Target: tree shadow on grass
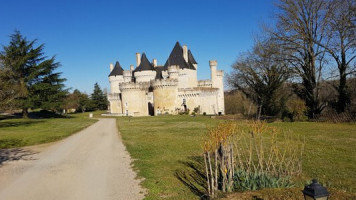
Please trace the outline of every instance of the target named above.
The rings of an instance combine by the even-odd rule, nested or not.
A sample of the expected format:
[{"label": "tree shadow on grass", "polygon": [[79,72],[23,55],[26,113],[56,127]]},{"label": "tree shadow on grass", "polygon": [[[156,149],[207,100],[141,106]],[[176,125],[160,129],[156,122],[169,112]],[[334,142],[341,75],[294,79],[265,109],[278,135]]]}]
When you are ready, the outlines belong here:
[{"label": "tree shadow on grass", "polygon": [[11,149],[0,149],[0,168],[4,163],[4,162],[8,161],[25,160],[32,160],[32,158],[28,157],[37,153],[29,150],[27,150],[20,148],[13,148]]},{"label": "tree shadow on grass", "polygon": [[37,111],[29,113],[29,118],[36,119],[40,119],[57,118],[72,118],[72,116],[65,115],[50,111],[44,110],[40,110],[42,111]]},{"label": "tree shadow on grass", "polygon": [[204,162],[202,157],[196,156],[191,156],[193,157],[189,157],[187,161],[180,161],[179,163],[183,165],[183,167],[182,168],[175,171],[175,177],[180,181],[187,187],[196,195],[201,199],[210,199],[207,195],[207,186],[206,179]]},{"label": "tree shadow on grass", "polygon": [[29,126],[33,124],[37,124],[43,122],[43,120],[29,121],[10,121],[12,120],[4,122],[0,122],[0,128],[13,127],[18,127],[22,126],[25,127]]}]

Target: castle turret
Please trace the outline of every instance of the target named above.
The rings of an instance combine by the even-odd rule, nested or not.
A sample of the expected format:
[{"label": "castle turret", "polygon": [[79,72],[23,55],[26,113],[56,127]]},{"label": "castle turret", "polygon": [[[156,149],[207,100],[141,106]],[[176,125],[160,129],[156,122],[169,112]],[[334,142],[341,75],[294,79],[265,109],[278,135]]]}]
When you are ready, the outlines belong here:
[{"label": "castle turret", "polygon": [[216,73],[217,65],[217,61],[215,60],[210,60],[209,62],[211,73],[212,88],[213,87],[217,87]]},{"label": "castle turret", "polygon": [[122,111],[120,95],[121,92],[119,88],[119,85],[124,82],[123,74],[123,70],[119,62],[116,62],[115,67],[111,64],[110,65],[110,72],[109,76],[110,88],[110,92],[108,95],[108,99],[110,103],[110,112],[113,113],[122,113]]},{"label": "castle turret", "polygon": [[[119,87],[119,83],[124,82],[123,75],[123,69],[118,61],[117,61],[115,65],[111,71],[109,75],[110,89],[111,93],[120,93]],[[112,68],[112,65],[110,65],[110,68]]]},{"label": "castle turret", "polygon": [[218,114],[225,114],[224,103],[224,91],[223,78],[224,74],[223,70],[217,70],[217,61],[215,60],[210,60],[209,62],[211,71],[211,75],[212,87],[214,88],[218,88],[217,104],[217,108]]},{"label": "castle turret", "polygon": [[146,53],[143,53],[141,59],[139,66],[133,71],[133,74],[136,80],[136,82],[148,82],[155,79],[156,75],[156,70],[148,60],[145,54]]}]

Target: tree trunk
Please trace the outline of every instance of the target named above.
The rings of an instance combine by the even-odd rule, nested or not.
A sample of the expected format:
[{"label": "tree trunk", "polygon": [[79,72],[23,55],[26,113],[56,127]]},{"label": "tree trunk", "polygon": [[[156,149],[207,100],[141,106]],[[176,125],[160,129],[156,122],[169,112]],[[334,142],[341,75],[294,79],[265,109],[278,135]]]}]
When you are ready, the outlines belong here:
[{"label": "tree trunk", "polygon": [[338,90],[338,97],[337,108],[337,112],[340,113],[345,112],[345,109],[347,105],[350,101],[350,98],[347,91],[347,87],[346,80],[347,82],[346,75],[345,71],[346,67],[340,66],[339,69],[340,76]]},{"label": "tree trunk", "polygon": [[22,111],[23,118],[26,119],[28,118],[28,108],[23,108]]}]

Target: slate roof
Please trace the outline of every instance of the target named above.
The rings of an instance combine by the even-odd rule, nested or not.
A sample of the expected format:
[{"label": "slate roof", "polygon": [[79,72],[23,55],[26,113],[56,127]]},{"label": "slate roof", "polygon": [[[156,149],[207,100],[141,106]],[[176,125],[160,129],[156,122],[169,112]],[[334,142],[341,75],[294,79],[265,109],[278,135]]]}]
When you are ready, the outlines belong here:
[{"label": "slate roof", "polygon": [[194,58],[190,50],[188,50],[188,62],[192,63],[193,64],[198,64]]},{"label": "slate roof", "polygon": [[191,54],[191,59],[189,59],[189,51],[188,54],[188,62],[185,61],[183,55],[183,49],[179,42],[176,42],[176,43],[164,66],[164,70],[168,70],[168,66],[174,65],[178,65],[181,69],[194,69],[195,71],[195,67],[192,65],[196,63],[196,62],[193,56]]},{"label": "slate roof", "polygon": [[162,75],[162,71],[164,71],[164,66],[157,66],[156,68],[155,66],[156,74],[156,75],[155,79],[162,79],[163,78]]},{"label": "slate roof", "polygon": [[153,66],[148,60],[145,53],[143,53],[141,58],[141,62],[139,66],[137,67],[136,68],[133,72],[142,71],[151,70],[155,70],[155,68]]},{"label": "slate roof", "polygon": [[110,76],[112,76],[123,75],[123,71],[124,71],[119,62],[117,61],[114,68],[109,75]]}]

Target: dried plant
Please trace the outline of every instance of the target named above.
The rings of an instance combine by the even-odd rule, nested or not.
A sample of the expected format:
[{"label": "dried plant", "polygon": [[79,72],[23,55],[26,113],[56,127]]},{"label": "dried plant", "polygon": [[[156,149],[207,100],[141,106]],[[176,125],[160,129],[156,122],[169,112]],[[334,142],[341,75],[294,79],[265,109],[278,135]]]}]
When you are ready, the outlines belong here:
[{"label": "dried plant", "polygon": [[291,185],[290,177],[302,174],[302,156],[305,143],[298,138],[294,138],[290,132],[287,132],[281,137],[279,129],[267,127],[266,122],[256,121],[249,123],[247,129],[242,127],[238,127],[236,123],[230,122],[220,123],[217,127],[209,129],[207,136],[204,143],[204,157],[209,197],[215,197],[218,190],[223,192],[235,190],[248,189],[257,189],[267,187],[287,187]]}]

